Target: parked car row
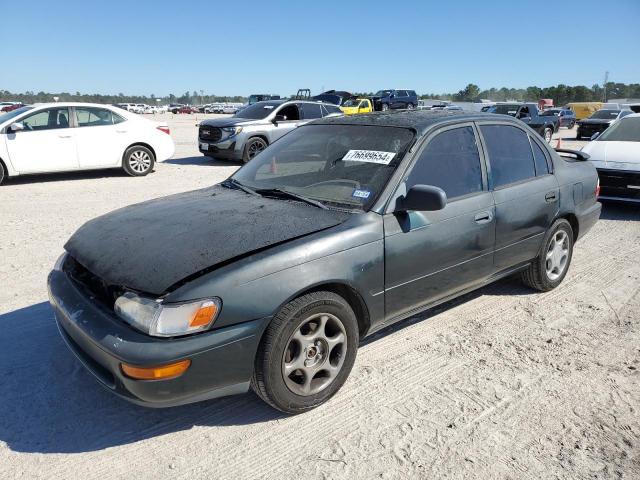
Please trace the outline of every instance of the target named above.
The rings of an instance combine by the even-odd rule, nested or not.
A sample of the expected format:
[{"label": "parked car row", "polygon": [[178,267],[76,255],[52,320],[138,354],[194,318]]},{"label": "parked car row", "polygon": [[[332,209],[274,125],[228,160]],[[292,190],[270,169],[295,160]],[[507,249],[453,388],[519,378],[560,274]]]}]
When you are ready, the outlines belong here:
[{"label": "parked car row", "polygon": [[165,106],[152,106],[144,104],[122,103],[117,103],[119,104],[114,104],[114,106],[128,111],[133,113],[142,114],[165,113],[169,107]]}]

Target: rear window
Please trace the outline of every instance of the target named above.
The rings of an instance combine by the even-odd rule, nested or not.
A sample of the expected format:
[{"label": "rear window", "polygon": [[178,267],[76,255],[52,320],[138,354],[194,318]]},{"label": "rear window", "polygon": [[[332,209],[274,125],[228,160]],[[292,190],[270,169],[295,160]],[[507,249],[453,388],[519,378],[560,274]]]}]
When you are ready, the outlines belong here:
[{"label": "rear window", "polygon": [[518,128],[510,125],[482,125],[480,129],[485,140],[491,168],[491,175],[494,189],[502,186],[532,178],[536,176],[532,151],[527,134]]}]

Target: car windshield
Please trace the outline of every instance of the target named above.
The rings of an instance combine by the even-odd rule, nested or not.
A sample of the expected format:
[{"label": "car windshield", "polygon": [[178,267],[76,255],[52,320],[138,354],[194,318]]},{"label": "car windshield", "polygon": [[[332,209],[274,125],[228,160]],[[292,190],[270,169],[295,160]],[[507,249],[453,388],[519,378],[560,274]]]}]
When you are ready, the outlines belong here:
[{"label": "car windshield", "polygon": [[273,112],[275,108],[282,104],[278,102],[259,102],[252,105],[250,105],[238,112],[236,116],[241,118],[254,119],[262,119],[266,118],[269,114]]},{"label": "car windshield", "polygon": [[606,130],[598,137],[597,141],[613,141],[636,142],[640,142],[640,117],[629,117],[617,122]]},{"label": "car windshield", "polygon": [[515,116],[519,107],[519,105],[507,104],[503,104],[499,105],[492,106],[490,110],[489,110],[491,113],[504,114]]},{"label": "car windshield", "polygon": [[552,110],[550,109],[540,113],[540,116],[557,116],[559,115],[561,111],[559,110]]},{"label": "car windshield", "polygon": [[613,119],[617,117],[620,111],[616,110],[600,110],[596,112],[589,118],[594,119]]},{"label": "car windshield", "polygon": [[381,97],[385,97],[390,95],[391,94],[391,90],[380,90],[373,96]]},{"label": "car windshield", "polygon": [[232,179],[256,191],[278,189],[308,198],[328,205],[351,209],[368,210],[375,202],[404,156],[414,137],[414,131],[406,128],[354,125],[307,125],[294,130],[256,156],[233,175]]},{"label": "car windshield", "polygon": [[32,109],[34,107],[29,106],[25,106],[14,110],[12,111],[0,114],[0,123],[3,123],[16,117],[23,113],[24,113]]}]

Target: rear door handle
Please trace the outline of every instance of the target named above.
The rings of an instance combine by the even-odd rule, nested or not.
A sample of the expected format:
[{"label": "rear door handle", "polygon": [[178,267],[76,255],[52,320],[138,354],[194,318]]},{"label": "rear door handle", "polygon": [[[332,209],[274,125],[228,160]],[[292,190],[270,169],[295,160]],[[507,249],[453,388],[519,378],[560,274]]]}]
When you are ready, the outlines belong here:
[{"label": "rear door handle", "polygon": [[485,211],[477,214],[476,214],[474,219],[476,223],[481,224],[483,224],[491,222],[493,217],[492,216],[491,212]]},{"label": "rear door handle", "polygon": [[61,134],[57,136],[59,136],[59,138],[71,138],[71,137],[70,133],[69,135],[65,135]]},{"label": "rear door handle", "polygon": [[549,192],[545,194],[545,200],[547,203],[551,203],[556,201],[556,193],[554,192]]},{"label": "rear door handle", "polygon": [[127,130],[116,130],[117,133],[127,133]]}]

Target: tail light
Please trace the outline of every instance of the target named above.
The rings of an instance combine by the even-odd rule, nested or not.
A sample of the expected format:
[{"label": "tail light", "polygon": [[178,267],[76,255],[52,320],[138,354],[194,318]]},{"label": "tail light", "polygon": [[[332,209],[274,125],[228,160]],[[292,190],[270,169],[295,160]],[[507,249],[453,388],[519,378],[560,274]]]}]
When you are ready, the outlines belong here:
[{"label": "tail light", "polygon": [[168,126],[158,126],[157,129],[167,134],[170,134],[170,130]]},{"label": "tail light", "polygon": [[596,200],[599,197],[600,193],[600,183],[599,178],[598,178],[595,190],[595,194]]}]

